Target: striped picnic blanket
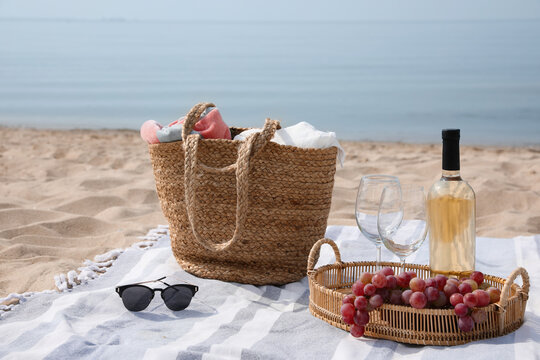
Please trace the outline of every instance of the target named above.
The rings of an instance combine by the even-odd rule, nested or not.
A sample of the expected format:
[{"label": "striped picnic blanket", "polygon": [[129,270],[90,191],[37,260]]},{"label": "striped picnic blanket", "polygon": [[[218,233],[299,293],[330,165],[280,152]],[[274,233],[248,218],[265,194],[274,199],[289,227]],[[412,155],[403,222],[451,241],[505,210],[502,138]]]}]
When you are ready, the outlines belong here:
[{"label": "striped picnic blanket", "polygon": [[[113,252],[89,262],[77,272],[57,277],[57,285],[65,291],[19,296],[23,303],[6,310],[0,318],[0,358],[13,359],[80,359],[204,359],[398,359],[402,358],[443,359],[473,358],[478,359],[530,359],[540,356],[540,308],[538,283],[540,279],[540,236],[519,237],[511,239],[477,238],[477,268],[484,272],[505,277],[518,266],[526,267],[531,277],[531,287],[525,323],[519,330],[506,336],[453,347],[411,346],[384,340],[358,339],[312,316],[308,311],[309,295],[307,279],[282,286],[253,286],[197,278],[183,271],[172,256],[166,226],[152,231],[144,242],[126,250]],[[113,288],[118,285],[158,278],[168,274],[167,283],[184,281],[200,287],[188,309],[177,312],[170,311],[156,295],[147,309],[137,313],[127,311]],[[355,227],[329,226],[326,236],[337,241],[344,261],[374,258],[375,249]],[[417,263],[428,263],[428,243],[407,260]],[[322,250],[318,265],[334,262],[333,252],[326,245]],[[387,251],[383,251],[383,260],[397,260]],[[70,289],[75,280],[84,282]]]}]

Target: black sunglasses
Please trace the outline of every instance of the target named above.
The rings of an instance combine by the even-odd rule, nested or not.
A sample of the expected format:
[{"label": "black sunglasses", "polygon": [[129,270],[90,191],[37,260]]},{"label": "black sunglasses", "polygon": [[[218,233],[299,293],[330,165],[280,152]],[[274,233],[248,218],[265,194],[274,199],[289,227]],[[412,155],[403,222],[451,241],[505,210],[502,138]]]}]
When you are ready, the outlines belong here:
[{"label": "black sunglasses", "polygon": [[[146,281],[132,284],[124,285],[116,287],[116,291],[121,298],[126,309],[137,312],[145,309],[150,303],[154,296],[155,291],[160,291],[162,299],[167,307],[174,311],[182,310],[188,307],[193,297],[198,290],[197,286],[189,284],[180,284],[170,285],[162,281],[167,277],[163,277],[153,281]],[[168,286],[165,288],[150,288],[140,284],[150,283],[153,282],[160,282]]]}]

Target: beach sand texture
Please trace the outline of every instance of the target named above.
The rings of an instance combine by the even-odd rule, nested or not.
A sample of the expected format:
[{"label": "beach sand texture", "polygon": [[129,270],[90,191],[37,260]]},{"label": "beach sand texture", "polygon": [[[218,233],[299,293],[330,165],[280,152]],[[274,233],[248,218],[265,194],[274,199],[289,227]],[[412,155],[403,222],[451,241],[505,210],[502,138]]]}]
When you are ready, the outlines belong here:
[{"label": "beach sand texture", "polygon": [[[85,260],[115,248],[124,248],[137,241],[150,229],[166,222],[160,210],[147,148],[136,131],[126,130],[103,131],[79,130],[62,131],[9,128],[0,127],[0,298],[14,292],[37,291],[54,288],[54,275],[78,269]],[[475,189],[477,196],[477,232],[478,236],[507,237],[540,233],[540,148],[507,148],[468,146],[461,150],[462,175]],[[357,187],[361,177],[366,174],[379,173],[397,175],[402,181],[423,185],[427,188],[440,177],[441,159],[441,145],[419,145],[413,144],[342,142],[348,156],[344,168],[338,168],[337,172],[329,224],[354,225],[354,205]]]}]

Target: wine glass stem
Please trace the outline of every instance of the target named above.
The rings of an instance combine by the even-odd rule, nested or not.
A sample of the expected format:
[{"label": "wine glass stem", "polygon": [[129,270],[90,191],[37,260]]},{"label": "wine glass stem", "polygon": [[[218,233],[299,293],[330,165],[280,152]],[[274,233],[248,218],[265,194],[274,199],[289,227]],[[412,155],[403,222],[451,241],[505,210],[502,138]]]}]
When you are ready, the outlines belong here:
[{"label": "wine glass stem", "polygon": [[405,262],[406,258],[404,257],[400,257],[401,267],[401,272],[405,272]]},{"label": "wine glass stem", "polygon": [[378,272],[381,268],[381,264],[380,266],[381,260],[381,245],[379,244],[376,245],[377,250],[376,261],[376,269]]}]

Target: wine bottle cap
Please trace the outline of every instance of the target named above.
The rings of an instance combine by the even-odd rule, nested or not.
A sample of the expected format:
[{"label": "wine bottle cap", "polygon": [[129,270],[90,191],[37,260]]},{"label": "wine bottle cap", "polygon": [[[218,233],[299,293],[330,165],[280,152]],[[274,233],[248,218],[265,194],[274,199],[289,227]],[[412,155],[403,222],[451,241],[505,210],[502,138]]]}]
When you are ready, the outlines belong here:
[{"label": "wine bottle cap", "polygon": [[443,148],[442,165],[443,170],[455,171],[460,170],[460,156],[459,151],[460,129],[442,129]]},{"label": "wine bottle cap", "polygon": [[448,139],[449,140],[459,140],[460,138],[460,129],[443,129],[442,132],[442,139],[444,140]]}]

